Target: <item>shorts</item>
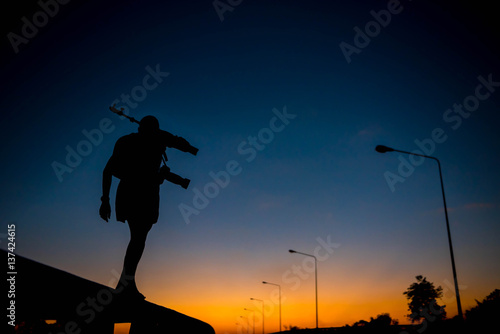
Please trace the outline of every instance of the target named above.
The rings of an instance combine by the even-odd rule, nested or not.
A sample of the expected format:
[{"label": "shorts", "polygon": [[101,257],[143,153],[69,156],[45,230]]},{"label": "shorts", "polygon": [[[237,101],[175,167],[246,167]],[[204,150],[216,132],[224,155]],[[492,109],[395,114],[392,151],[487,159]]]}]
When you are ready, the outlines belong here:
[{"label": "shorts", "polygon": [[133,182],[121,180],[118,186],[115,205],[116,219],[122,222],[129,221],[136,221],[153,224],[157,222],[159,215],[159,189],[160,185],[156,183],[147,183]]}]

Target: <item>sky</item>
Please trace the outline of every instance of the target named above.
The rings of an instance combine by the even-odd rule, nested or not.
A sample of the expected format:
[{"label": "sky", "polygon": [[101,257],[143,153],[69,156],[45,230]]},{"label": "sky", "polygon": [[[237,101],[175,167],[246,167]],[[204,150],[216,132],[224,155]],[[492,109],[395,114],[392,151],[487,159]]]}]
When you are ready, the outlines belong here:
[{"label": "sky", "polygon": [[[161,187],[160,218],[148,236],[146,249],[138,269],[137,284],[148,300],[210,323],[218,333],[245,333],[248,320],[260,329],[264,304],[265,333],[279,331],[279,305],[276,286],[262,284],[263,280],[281,286],[281,317],[283,326],[315,327],[315,278],[312,257],[287,252],[291,249],[317,257],[318,316],[320,327],[342,326],[386,312],[401,323],[408,323],[404,292],[419,274],[445,290],[441,300],[450,318],[457,310],[438,166],[435,161],[397,153],[378,154],[374,149],[379,144],[440,159],[463,311],[500,286],[500,180],[498,173],[500,144],[499,125],[500,81],[497,25],[489,5],[480,2],[471,8],[440,1],[204,1],[73,1],[66,3],[24,2],[10,10],[2,44],[1,154],[0,247],[7,249],[7,225],[15,224],[17,254],[112,287],[121,267],[129,236],[128,227],[112,217],[108,224],[99,218],[102,171],[118,137],[137,131],[137,126],[110,112],[109,106],[115,103],[135,119],[154,114],[164,130],[183,137],[200,150],[197,156],[168,148],[169,168],[192,181],[188,189],[165,183]],[[111,195],[115,195],[118,179],[113,180]]]}]

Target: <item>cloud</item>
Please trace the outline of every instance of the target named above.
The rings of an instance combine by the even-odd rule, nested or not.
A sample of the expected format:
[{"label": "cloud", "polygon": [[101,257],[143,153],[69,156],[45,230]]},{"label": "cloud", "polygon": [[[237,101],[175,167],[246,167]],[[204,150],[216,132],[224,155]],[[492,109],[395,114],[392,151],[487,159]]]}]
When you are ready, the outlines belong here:
[{"label": "cloud", "polygon": [[290,201],[290,200],[289,196],[264,195],[259,199],[258,206],[259,211],[265,211],[275,209],[285,208]]},{"label": "cloud", "polygon": [[373,137],[381,133],[382,131],[382,130],[379,125],[372,125],[358,131],[357,136],[366,137]]},{"label": "cloud", "polygon": [[492,203],[468,203],[463,206],[463,208],[468,210],[481,209],[485,209],[496,208],[500,206],[500,205]]},{"label": "cloud", "polygon": [[357,134],[359,136],[372,136],[376,133],[374,131],[367,129],[362,129],[364,130],[360,130]]},{"label": "cloud", "polygon": [[[499,208],[500,204],[490,203],[468,203],[458,207],[448,207],[447,209],[449,213],[451,212],[455,212],[459,210],[475,210],[486,209]],[[441,207],[430,212],[434,213],[443,213],[445,208]]]}]

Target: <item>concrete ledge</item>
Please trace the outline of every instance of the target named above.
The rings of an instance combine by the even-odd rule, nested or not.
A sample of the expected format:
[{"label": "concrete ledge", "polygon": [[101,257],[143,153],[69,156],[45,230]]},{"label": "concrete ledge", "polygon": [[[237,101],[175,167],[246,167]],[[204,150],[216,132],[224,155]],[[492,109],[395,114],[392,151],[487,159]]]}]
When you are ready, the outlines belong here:
[{"label": "concrete ledge", "polygon": [[[15,323],[19,324],[24,321],[31,322],[42,320],[56,320],[61,326],[58,333],[52,334],[84,334],[88,333],[99,334],[109,334],[113,333],[115,323],[131,323],[130,334],[146,333],[151,334],[177,331],[213,334],[214,330],[209,324],[164,307],[147,301],[138,301],[132,302],[121,297],[117,291],[106,286],[20,256],[16,255],[15,295],[16,317]],[[2,257],[7,258],[6,250],[1,250]]]}]

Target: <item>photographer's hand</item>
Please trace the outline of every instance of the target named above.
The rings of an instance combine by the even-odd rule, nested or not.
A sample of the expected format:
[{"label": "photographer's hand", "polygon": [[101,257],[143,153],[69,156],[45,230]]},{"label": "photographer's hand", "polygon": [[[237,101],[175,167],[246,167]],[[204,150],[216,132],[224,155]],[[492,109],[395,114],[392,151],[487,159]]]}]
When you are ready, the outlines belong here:
[{"label": "photographer's hand", "polygon": [[99,210],[99,214],[101,218],[107,222],[108,222],[108,218],[109,220],[111,216],[111,207],[109,202],[109,198],[106,198],[102,197],[101,200],[102,202]]}]

